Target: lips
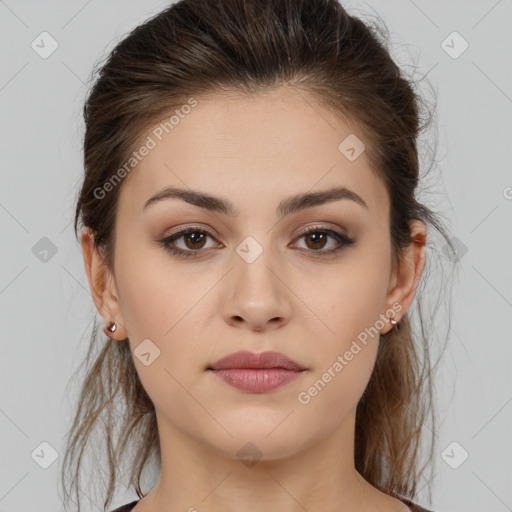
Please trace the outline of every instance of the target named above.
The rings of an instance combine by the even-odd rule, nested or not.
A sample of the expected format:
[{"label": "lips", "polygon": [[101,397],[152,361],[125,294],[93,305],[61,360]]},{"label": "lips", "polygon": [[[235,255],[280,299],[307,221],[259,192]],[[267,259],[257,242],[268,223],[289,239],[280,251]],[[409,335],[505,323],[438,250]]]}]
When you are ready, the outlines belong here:
[{"label": "lips", "polygon": [[258,353],[247,351],[239,351],[228,355],[220,359],[207,369],[213,370],[238,369],[264,369],[279,368],[292,371],[300,372],[307,369],[285,355],[278,352],[269,351]]},{"label": "lips", "polygon": [[259,353],[255,353],[247,351],[238,351],[222,358],[206,369],[227,384],[241,391],[252,393],[266,393],[277,389],[297,379],[308,370],[283,354],[270,351]]}]

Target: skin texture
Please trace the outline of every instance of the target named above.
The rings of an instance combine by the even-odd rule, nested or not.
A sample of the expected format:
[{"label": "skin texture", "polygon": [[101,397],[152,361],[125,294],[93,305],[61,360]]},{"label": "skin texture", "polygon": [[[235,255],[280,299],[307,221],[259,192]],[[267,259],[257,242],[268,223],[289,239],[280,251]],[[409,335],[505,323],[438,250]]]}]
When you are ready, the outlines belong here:
[{"label": "skin texture", "polygon": [[[120,341],[128,336],[131,350],[148,338],[161,353],[148,367],[134,356],[138,376],[156,408],[162,455],[162,471],[159,481],[134,511],[222,510],[267,511],[407,511],[407,506],[370,486],[354,468],[355,409],[373,370],[380,338],[372,336],[352,360],[307,404],[300,403],[296,396],[313,385],[365,329],[375,325],[380,316],[398,304],[397,321],[409,310],[425,261],[426,226],[418,220],[410,224],[415,241],[406,251],[397,271],[392,271],[389,231],[389,199],[383,183],[371,169],[364,152],[352,162],[338,150],[339,143],[356,130],[334,118],[308,95],[283,88],[250,97],[235,94],[198,98],[199,103],[129,174],[122,186],[117,213],[114,273],[105,268],[88,229],[83,230],[82,243],[85,266],[94,301],[106,324],[116,320],[118,330],[111,336]],[[236,390],[205,369],[219,358],[238,350],[282,352],[308,369],[298,379],[266,394]],[[344,198],[279,218],[275,211],[279,202],[293,195],[327,189],[333,186],[345,186],[363,197],[368,209]],[[205,192],[232,201],[238,216],[205,210],[178,199],[163,200],[142,211],[145,200],[169,185]],[[181,258],[165,250],[158,240],[175,233],[177,228],[192,225],[210,233],[202,243],[183,236],[174,242],[180,249],[201,252],[199,257]],[[302,229],[313,226],[345,233],[356,242],[336,254],[321,256],[339,243],[331,237],[322,244],[310,236],[300,237]],[[235,249],[250,235],[264,251],[250,264]],[[260,457],[254,465],[243,464],[236,453],[249,442],[258,447]],[[379,324],[378,333],[385,333],[393,327],[388,321]]]}]

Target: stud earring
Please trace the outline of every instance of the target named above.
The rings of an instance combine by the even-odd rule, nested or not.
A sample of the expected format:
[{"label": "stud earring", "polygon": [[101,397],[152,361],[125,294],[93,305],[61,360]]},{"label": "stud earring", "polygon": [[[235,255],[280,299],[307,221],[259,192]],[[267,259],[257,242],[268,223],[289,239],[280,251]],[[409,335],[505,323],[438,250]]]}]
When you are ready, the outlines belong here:
[{"label": "stud earring", "polygon": [[110,338],[110,334],[114,333],[116,331],[117,327],[115,322],[112,322],[109,326],[104,328],[104,331],[106,335]]}]

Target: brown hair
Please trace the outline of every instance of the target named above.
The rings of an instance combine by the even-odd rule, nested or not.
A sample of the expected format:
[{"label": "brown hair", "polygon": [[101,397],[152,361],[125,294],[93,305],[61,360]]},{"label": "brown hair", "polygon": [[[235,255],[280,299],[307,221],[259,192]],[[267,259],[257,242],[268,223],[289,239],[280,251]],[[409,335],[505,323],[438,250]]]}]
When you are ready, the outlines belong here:
[{"label": "brown hair", "polygon": [[[336,0],[181,0],[139,25],[109,53],[85,102],[84,179],[77,202],[74,227],[76,236],[79,220],[93,231],[96,245],[104,251],[106,265],[112,270],[116,207],[122,183],[111,188],[105,198],[98,198],[97,190],[104,185],[129,158],[147,129],[196,96],[234,91],[251,94],[285,85],[311,94],[340,118],[352,122],[361,132],[372,167],[385,184],[390,198],[390,236],[395,264],[403,248],[412,242],[408,221],[417,218],[434,227],[447,245],[453,249],[445,229],[433,211],[416,199],[419,177],[417,138],[433,117],[427,114],[421,126],[421,97],[413,91],[414,81],[405,79],[386,48],[385,34],[376,27],[348,14]],[[398,327],[382,336],[375,368],[356,411],[355,467],[370,484],[391,495],[414,497],[423,469],[418,469],[421,428],[430,420],[432,437],[425,466],[433,460],[435,423],[431,354],[424,316],[420,311],[418,335],[414,335],[409,315],[404,315]],[[86,370],[73,423],[68,434],[61,479],[68,499],[66,477],[71,477],[80,511],[79,477],[82,455],[95,428],[99,427],[105,443],[109,474],[104,508],[110,504],[121,472],[120,463],[129,452],[131,470],[127,481],[142,498],[141,476],[152,455],[159,461],[160,451],[155,410],[138,377],[128,343],[101,339],[98,350],[95,318],[90,348],[82,365]],[[420,310],[422,290],[431,262],[429,256],[415,297]],[[125,451],[127,446],[134,446],[134,452]]]}]

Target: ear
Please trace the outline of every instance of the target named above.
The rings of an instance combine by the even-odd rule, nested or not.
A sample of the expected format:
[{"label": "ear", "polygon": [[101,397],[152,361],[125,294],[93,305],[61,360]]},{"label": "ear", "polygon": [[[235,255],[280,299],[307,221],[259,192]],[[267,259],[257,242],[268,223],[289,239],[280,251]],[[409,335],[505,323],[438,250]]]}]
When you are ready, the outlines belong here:
[{"label": "ear", "polygon": [[[390,286],[386,301],[388,308],[397,311],[394,317],[397,322],[406,314],[415,296],[418,284],[425,265],[425,247],[427,236],[427,232],[425,224],[419,220],[410,221],[410,225],[411,236],[413,240],[400,256],[397,267],[390,279]],[[386,327],[380,332],[384,334],[391,330],[393,326],[390,322],[386,322]],[[401,307],[398,311],[397,307],[398,303]]]},{"label": "ear", "polygon": [[112,273],[105,263],[103,257],[95,243],[92,231],[89,227],[84,227],[81,233],[81,244],[87,276],[93,299],[98,310],[107,326],[116,321],[116,331],[111,334],[109,332],[109,337],[121,340],[127,338],[127,334],[121,309],[114,277]]}]

